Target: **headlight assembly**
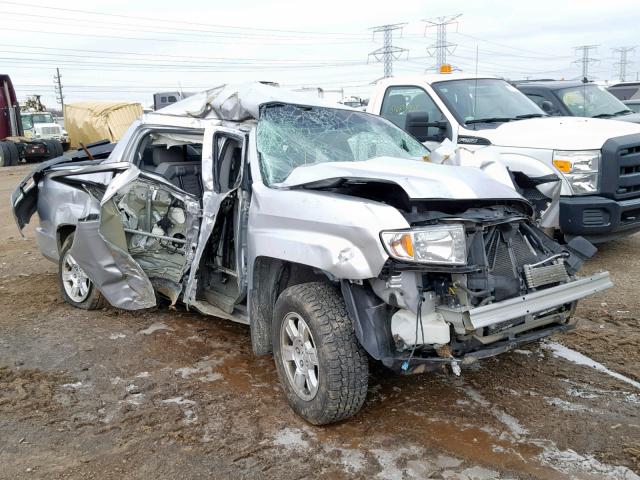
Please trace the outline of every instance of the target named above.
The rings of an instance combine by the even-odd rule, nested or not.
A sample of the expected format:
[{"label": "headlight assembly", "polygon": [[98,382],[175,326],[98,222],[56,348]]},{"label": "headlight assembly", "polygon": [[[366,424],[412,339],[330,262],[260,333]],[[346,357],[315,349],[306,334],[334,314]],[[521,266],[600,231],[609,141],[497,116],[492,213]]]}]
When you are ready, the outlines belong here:
[{"label": "headlight assembly", "polygon": [[467,261],[465,233],[463,225],[459,224],[444,225],[445,224],[398,231],[382,231],[381,239],[388,254],[393,258],[404,261],[431,264],[465,265]]},{"label": "headlight assembly", "polygon": [[583,151],[553,151],[553,163],[556,168],[560,170],[571,186],[572,190],[575,195],[580,195],[596,193],[598,191],[599,175],[599,168],[601,155],[599,150],[587,150]]}]

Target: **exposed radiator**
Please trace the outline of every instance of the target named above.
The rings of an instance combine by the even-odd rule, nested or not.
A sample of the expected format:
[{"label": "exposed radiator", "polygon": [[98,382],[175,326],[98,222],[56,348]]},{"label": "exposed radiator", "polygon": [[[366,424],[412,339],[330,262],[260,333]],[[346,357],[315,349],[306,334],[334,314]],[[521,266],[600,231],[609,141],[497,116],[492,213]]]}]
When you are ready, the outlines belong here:
[{"label": "exposed radiator", "polygon": [[568,281],[568,275],[565,267],[563,263],[558,263],[545,266],[537,266],[525,265],[523,268],[526,281],[529,288],[536,288],[554,283],[564,282]]}]

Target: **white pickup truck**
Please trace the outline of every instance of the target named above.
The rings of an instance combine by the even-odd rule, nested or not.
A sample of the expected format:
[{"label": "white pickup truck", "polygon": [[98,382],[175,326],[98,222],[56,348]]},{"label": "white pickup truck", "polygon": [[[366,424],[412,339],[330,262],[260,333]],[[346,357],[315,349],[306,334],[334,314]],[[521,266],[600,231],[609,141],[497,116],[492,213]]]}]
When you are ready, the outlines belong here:
[{"label": "white pickup truck", "polygon": [[559,204],[559,230],[567,237],[583,236],[594,242],[607,241],[640,231],[640,125],[601,119],[566,117],[550,117],[517,89],[502,79],[460,74],[436,74],[420,76],[388,78],[379,82],[366,110],[384,117],[410,133],[432,149],[447,138],[459,146],[478,152],[481,148],[495,156],[513,172],[520,172],[530,179],[543,178],[555,173],[561,180],[561,196]]}]

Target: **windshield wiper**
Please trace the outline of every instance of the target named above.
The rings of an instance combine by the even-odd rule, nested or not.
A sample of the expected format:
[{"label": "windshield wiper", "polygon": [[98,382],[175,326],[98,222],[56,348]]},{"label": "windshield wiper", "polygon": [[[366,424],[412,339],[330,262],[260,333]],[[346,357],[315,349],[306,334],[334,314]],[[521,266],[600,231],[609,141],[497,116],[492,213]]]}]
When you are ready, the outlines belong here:
[{"label": "windshield wiper", "polygon": [[628,109],[624,109],[614,113],[613,115],[616,116],[624,115],[628,114],[633,113],[632,110]]},{"label": "windshield wiper", "polygon": [[518,120],[523,119],[535,118],[544,117],[548,116],[548,115],[540,113],[529,113],[531,114],[526,114],[518,115],[514,118]]},{"label": "windshield wiper", "polygon": [[490,123],[493,123],[508,122],[514,119],[510,117],[492,117],[490,118],[486,118],[476,119],[465,121],[465,124]]},{"label": "windshield wiper", "polygon": [[606,113],[603,113],[599,114],[592,116],[592,118],[610,118],[614,116],[616,114]]}]

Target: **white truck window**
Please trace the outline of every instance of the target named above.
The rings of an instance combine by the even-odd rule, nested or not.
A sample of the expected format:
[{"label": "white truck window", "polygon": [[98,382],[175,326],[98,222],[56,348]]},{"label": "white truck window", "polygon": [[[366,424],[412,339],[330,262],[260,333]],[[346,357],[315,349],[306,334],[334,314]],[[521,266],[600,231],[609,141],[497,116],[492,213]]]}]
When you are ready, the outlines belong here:
[{"label": "white truck window", "polygon": [[[422,88],[415,86],[394,86],[387,89],[384,96],[380,115],[404,130],[406,126],[406,114],[409,112],[426,112],[429,116],[429,122],[446,122],[446,118],[431,98]],[[441,134],[441,130],[435,127],[428,127],[428,137],[435,137]]]}]

